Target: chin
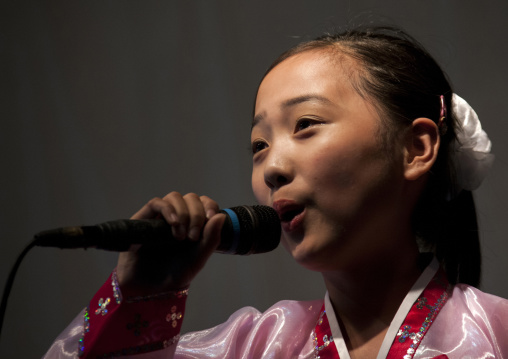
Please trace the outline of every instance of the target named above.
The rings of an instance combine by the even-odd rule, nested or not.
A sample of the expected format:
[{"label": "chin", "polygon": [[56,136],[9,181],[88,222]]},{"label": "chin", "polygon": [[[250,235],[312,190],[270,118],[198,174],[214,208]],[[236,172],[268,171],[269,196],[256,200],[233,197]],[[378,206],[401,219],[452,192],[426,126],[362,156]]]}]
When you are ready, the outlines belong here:
[{"label": "chin", "polygon": [[289,245],[291,246],[284,245],[286,249],[291,255],[298,264],[309,270],[316,271],[324,271],[329,270],[330,251],[323,247],[309,246],[304,242],[296,244]]},{"label": "chin", "polygon": [[297,263],[310,270],[322,272],[340,270],[352,265],[354,265],[355,259],[358,254],[353,252],[356,249],[346,244],[348,243],[352,244],[349,238],[338,236],[307,236],[299,242],[283,238],[282,244],[292,256]]}]

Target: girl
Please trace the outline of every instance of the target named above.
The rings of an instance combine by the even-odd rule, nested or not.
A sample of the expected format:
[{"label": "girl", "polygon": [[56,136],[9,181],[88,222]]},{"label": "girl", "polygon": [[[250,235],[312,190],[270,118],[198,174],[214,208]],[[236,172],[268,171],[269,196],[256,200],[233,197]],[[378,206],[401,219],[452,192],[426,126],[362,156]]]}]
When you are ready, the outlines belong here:
[{"label": "girl", "polygon": [[281,55],[268,70],[259,87],[255,104],[251,135],[253,161],[252,186],[258,203],[272,206],[281,218],[282,243],[296,261],[308,269],[321,272],[327,289],[325,300],[307,302],[281,301],[262,314],[248,307],[234,313],[226,323],[205,331],[178,336],[183,317],[188,286],[219,243],[221,227],[225,218],[216,202],[205,196],[172,194],[152,200],[132,217],[136,219],[162,217],[170,224],[176,239],[197,243],[186,251],[144,247],[121,253],[116,271],[91,301],[82,318],[77,318],[48,351],[47,358],[75,356],[77,340],[82,357],[134,355],[138,358],[360,358],[501,357],[508,354],[508,301],[477,291],[480,275],[480,253],[475,211],[471,191],[478,186],[492,160],[489,141],[478,122],[474,111],[453,92],[440,67],[418,43],[396,28],[356,29],[303,43]]}]

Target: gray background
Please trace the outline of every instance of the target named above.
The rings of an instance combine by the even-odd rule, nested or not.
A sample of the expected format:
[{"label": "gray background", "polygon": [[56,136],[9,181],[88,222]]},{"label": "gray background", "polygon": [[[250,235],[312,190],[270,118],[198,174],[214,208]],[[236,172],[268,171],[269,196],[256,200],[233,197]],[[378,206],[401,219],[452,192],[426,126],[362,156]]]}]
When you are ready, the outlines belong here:
[{"label": "gray background", "polygon": [[[508,298],[506,253],[508,156],[506,115],[508,108],[507,67],[508,1],[302,1],[121,1],[3,1],[0,7],[1,215],[0,232],[0,284],[2,288],[15,257],[37,231],[68,225],[91,224],[129,216],[151,198],[174,190],[207,194],[225,207],[255,202],[250,190],[249,132],[253,99],[259,80],[266,67],[283,50],[304,39],[311,38],[332,27],[372,22],[401,25],[426,45],[450,76],[458,93],[476,109],[493,141],[497,160],[488,179],[476,193],[485,265],[482,290]],[[35,249],[29,253],[20,269],[10,299],[0,350],[1,358],[39,358],[61,330],[84,307],[115,265],[116,254],[92,250]],[[281,248],[270,254],[248,257],[214,256],[193,284],[183,331],[206,328],[224,321],[232,311],[249,304],[263,310],[279,299],[316,299],[325,293],[319,275],[299,268]]]}]

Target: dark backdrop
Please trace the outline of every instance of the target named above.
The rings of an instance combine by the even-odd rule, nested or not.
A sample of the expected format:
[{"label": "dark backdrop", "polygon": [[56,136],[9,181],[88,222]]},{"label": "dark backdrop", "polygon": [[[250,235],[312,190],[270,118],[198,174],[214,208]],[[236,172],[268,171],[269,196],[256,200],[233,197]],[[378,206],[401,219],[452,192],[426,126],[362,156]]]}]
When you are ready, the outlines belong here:
[{"label": "dark backdrop", "polygon": [[[460,94],[476,109],[493,141],[497,159],[489,178],[476,193],[484,257],[483,290],[508,298],[506,253],[508,154],[506,113],[508,109],[507,67],[508,1],[350,1],[341,0],[241,1],[24,1],[3,1],[0,5],[0,67],[1,165],[0,286],[4,284],[10,267],[25,244],[40,230],[68,225],[91,224],[129,216],[151,198],[174,190],[206,194],[218,200],[222,207],[254,203],[250,190],[249,132],[253,99],[261,75],[278,53],[302,40],[311,38],[332,27],[373,22],[400,25],[423,42],[443,66]],[[1,358],[39,358],[57,335],[85,305],[115,265],[116,254],[97,251],[45,249],[38,248],[29,253],[21,267],[12,292],[0,348]],[[214,255],[192,286],[184,331],[206,328],[222,322],[236,309],[249,304],[263,310],[279,299],[312,299],[324,296],[320,275],[300,269],[281,248],[271,254],[243,258]]]}]

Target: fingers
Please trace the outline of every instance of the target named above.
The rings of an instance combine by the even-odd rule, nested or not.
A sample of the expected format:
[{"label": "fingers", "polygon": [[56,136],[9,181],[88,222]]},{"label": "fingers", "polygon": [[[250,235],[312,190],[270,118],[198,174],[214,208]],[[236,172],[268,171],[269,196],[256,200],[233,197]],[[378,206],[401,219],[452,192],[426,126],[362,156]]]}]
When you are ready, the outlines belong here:
[{"label": "fingers", "polygon": [[[167,244],[162,244],[155,246],[141,246],[133,251],[120,253],[117,269],[117,274],[123,290],[134,295],[142,295],[186,287],[203,267],[220,242],[221,236],[221,231],[226,215],[219,213],[219,205],[208,197],[191,193],[183,195],[177,192],[172,192],[162,198],[155,198],[151,200],[130,218],[137,219],[164,218],[171,226],[174,238],[181,241],[170,240]],[[185,239],[194,243],[180,242]]]},{"label": "fingers", "polygon": [[225,214],[220,213],[211,217],[209,221],[207,222],[203,231],[203,240],[200,244],[200,254],[196,267],[197,271],[201,270],[204,266],[208,259],[214,251],[219,245],[221,238],[221,230],[223,225],[226,218]]},{"label": "fingers", "polygon": [[172,227],[172,233],[175,238],[181,240],[187,238],[194,241],[199,240],[206,222],[219,212],[219,208],[218,204],[207,196],[199,196],[193,193],[190,193],[183,196],[177,192],[171,192],[163,198],[155,198],[151,200],[130,218],[135,219],[143,219],[161,217],[165,219]]},{"label": "fingers", "polygon": [[201,196],[200,199],[203,204],[205,210],[206,216],[207,219],[211,219],[214,215],[218,213],[220,209],[217,203],[213,200],[206,196]]},{"label": "fingers", "polygon": [[157,210],[157,203],[155,203],[162,200],[159,198],[155,198],[151,200],[132,216],[131,215],[131,219],[150,219],[154,218],[158,216],[160,212],[158,211]]},{"label": "fingers", "polygon": [[187,237],[195,242],[200,238],[202,229],[206,220],[206,215],[204,207],[198,196],[193,193],[184,195],[183,200],[185,201],[181,203],[181,207],[176,209],[178,214],[179,212],[180,225],[178,226],[180,235],[184,238]]}]

